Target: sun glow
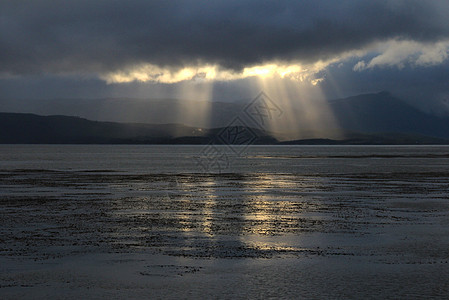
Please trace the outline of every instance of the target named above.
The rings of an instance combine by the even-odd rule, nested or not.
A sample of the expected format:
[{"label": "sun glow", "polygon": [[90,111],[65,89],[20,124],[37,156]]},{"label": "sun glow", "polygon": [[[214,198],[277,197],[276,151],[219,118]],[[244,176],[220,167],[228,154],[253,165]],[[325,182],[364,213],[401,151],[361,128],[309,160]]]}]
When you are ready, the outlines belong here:
[{"label": "sun glow", "polygon": [[318,83],[320,79],[315,77],[316,73],[323,69],[328,64],[323,62],[319,62],[309,65],[303,65],[299,63],[288,63],[274,62],[265,64],[246,67],[239,71],[224,69],[216,65],[190,66],[176,69],[160,67],[152,64],[146,64],[129,67],[125,69],[105,74],[100,77],[109,84],[118,83],[123,83],[135,81],[146,82],[156,82],[170,84],[185,81],[193,81],[197,82],[212,81],[226,81],[242,79],[250,77],[258,77],[265,78],[272,77],[289,78],[296,81],[309,81],[314,85]]}]

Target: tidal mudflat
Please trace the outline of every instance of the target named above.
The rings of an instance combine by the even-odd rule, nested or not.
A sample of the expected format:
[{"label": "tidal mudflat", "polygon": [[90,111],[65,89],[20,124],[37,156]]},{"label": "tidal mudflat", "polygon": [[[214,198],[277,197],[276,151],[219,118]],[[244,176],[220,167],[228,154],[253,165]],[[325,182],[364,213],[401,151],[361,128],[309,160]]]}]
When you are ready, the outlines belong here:
[{"label": "tidal mudflat", "polygon": [[[131,147],[93,146],[89,148],[52,146],[23,146],[13,154],[7,146],[2,146],[0,176],[0,298],[92,297],[129,298],[265,298],[270,297],[305,298],[418,298],[425,297],[446,298],[449,294],[449,170],[448,147],[361,148],[347,147],[251,147],[244,158],[234,157],[234,168],[220,173],[201,172],[192,167],[192,156],[200,148],[192,147],[170,150],[159,147]],[[179,164],[169,165],[171,155],[178,159]],[[137,154],[127,158],[125,152],[133,151]]]}]

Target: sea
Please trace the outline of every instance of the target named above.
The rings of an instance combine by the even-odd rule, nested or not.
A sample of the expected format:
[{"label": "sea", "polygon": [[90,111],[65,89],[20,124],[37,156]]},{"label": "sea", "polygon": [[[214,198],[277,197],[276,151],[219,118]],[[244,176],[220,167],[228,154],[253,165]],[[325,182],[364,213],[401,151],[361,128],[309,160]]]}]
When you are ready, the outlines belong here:
[{"label": "sea", "polygon": [[369,298],[406,298],[449,298],[449,146],[347,146],[123,145],[0,145],[0,299],[34,298],[69,298],[156,299],[203,298],[238,299],[259,298],[314,299]]}]

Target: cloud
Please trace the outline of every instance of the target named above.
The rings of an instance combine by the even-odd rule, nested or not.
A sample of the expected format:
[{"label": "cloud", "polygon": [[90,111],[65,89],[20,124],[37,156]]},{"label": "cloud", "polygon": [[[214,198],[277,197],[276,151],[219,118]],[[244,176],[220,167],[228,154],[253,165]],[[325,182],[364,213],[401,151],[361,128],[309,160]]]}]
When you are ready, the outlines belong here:
[{"label": "cloud", "polygon": [[392,40],[378,45],[376,52],[380,53],[367,63],[364,61],[360,61],[353,67],[354,71],[360,71],[377,67],[397,67],[401,70],[407,64],[414,66],[422,66],[427,67],[440,64],[444,62],[447,59],[449,50],[449,41],[444,41],[433,43],[423,43],[407,40]]},{"label": "cloud", "polygon": [[366,65],[365,61],[359,61],[355,66],[354,64],[353,70],[356,71],[361,71],[365,69],[366,69]]},{"label": "cloud", "polygon": [[208,65],[196,67],[185,67],[177,69],[163,68],[150,64],[146,64],[135,66],[114,72],[107,73],[99,76],[108,83],[125,83],[135,81],[147,82],[148,81],[163,83],[177,83],[183,81],[195,81],[199,82],[210,81],[222,81],[237,80],[250,77],[273,77],[286,78],[298,81],[309,81],[314,85],[322,80],[320,78],[316,78],[316,74],[332,62],[328,61],[326,62],[319,62],[307,65],[296,63],[285,65],[281,62],[267,64],[247,67],[239,71],[224,69],[217,65],[212,66]]},{"label": "cloud", "polygon": [[430,47],[428,47],[423,51],[421,51],[421,53],[417,60],[416,59],[416,64],[422,66],[430,66],[440,64],[444,62],[447,59],[449,50],[449,42],[442,42],[434,44]]},{"label": "cloud", "polygon": [[[93,74],[109,82],[127,82],[131,80],[152,81],[170,83],[182,80],[197,80],[211,78],[222,80],[239,78],[262,72],[277,74],[287,71],[288,76],[301,78],[325,67],[327,63],[334,62],[357,52],[366,53],[373,44],[388,44],[384,51],[364,65],[360,64],[353,69],[361,70],[378,66],[393,65],[400,66],[412,56],[416,65],[423,66],[441,63],[447,58],[447,45],[444,41],[449,40],[449,3],[444,0],[419,1],[415,0],[366,1],[346,0],[287,1],[251,0],[204,1],[194,0],[153,1],[135,0],[126,1],[88,0],[57,2],[46,0],[24,1],[5,0],[0,3],[0,72],[2,76],[25,76],[31,74]],[[423,45],[428,45],[425,51],[416,51]]]}]

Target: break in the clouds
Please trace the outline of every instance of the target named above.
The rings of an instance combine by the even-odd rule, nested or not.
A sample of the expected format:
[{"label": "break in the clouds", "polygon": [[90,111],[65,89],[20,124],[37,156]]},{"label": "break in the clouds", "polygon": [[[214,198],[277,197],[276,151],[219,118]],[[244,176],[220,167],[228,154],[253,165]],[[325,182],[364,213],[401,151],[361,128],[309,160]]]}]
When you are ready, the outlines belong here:
[{"label": "break in the clouds", "polygon": [[3,78],[42,74],[71,74],[94,76],[110,83],[137,81],[172,83],[187,80],[231,80],[260,75],[280,75],[302,80],[316,74],[331,64],[358,57],[352,68],[356,72],[383,67],[403,67],[407,65],[426,67],[438,65],[446,60],[449,47],[449,2],[442,0],[421,1],[417,0],[366,1],[354,0],[275,1],[271,0],[181,1],[112,1],[108,0],[48,1],[39,0],[29,1],[3,0],[0,5],[0,74]]}]

